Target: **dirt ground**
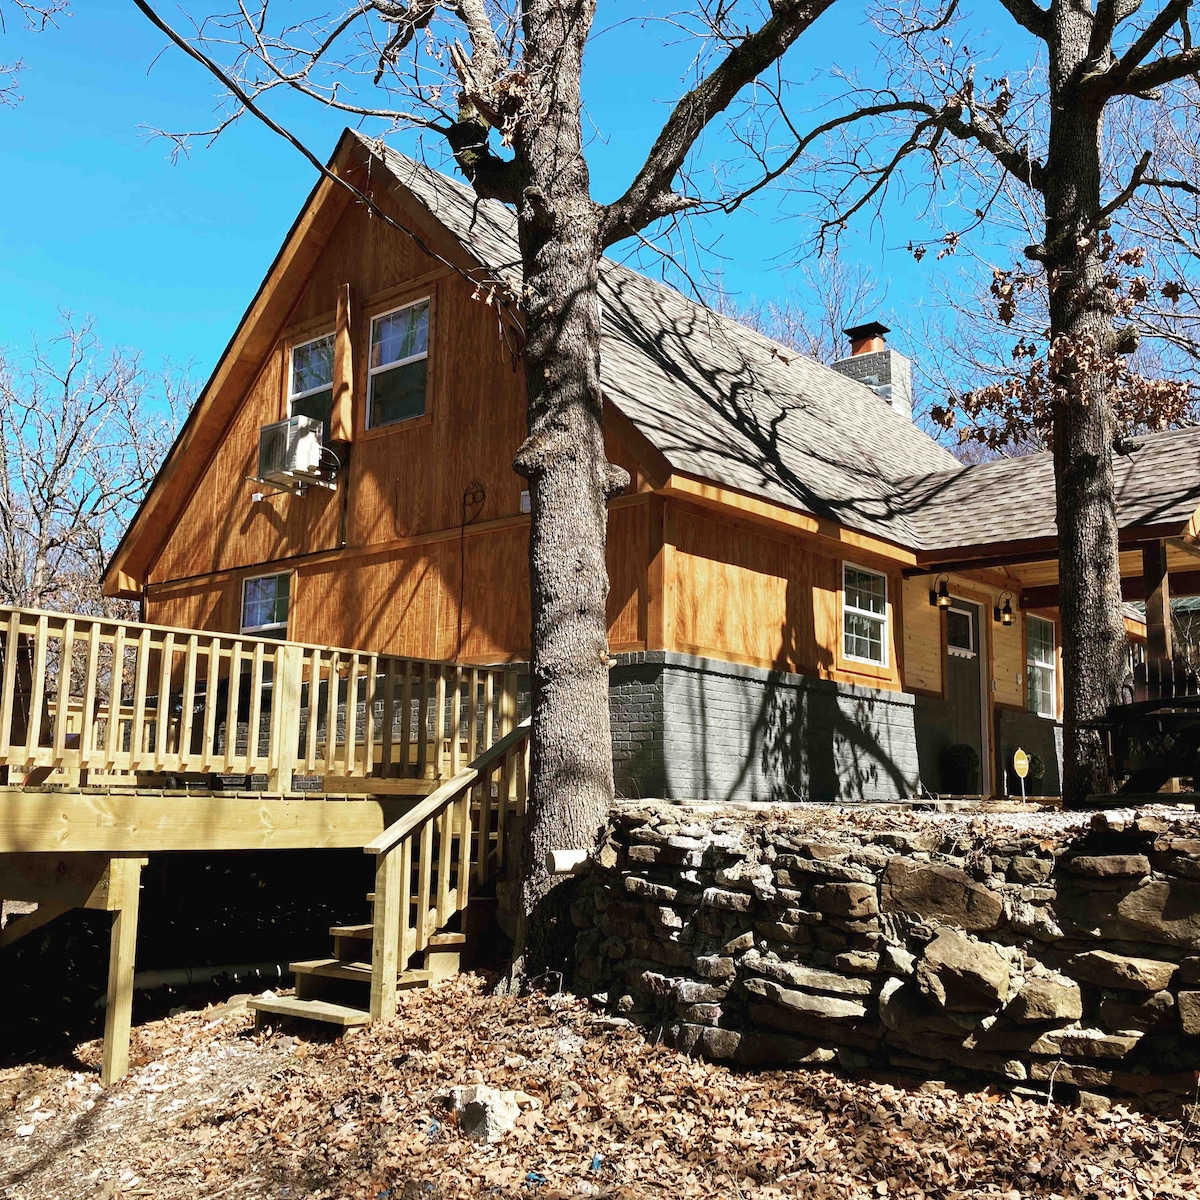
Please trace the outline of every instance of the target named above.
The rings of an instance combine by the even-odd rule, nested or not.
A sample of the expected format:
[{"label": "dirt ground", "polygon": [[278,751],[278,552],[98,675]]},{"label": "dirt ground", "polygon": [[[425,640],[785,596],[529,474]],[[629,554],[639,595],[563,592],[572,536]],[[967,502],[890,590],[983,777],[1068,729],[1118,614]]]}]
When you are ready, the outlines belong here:
[{"label": "dirt ground", "polygon": [[[981,1091],[852,1079],[828,1071],[750,1072],[700,1062],[648,1043],[642,1031],[605,1020],[571,997],[495,998],[479,976],[463,976],[429,990],[405,994],[396,1019],[341,1039],[300,1038],[290,1033],[256,1033],[244,1007],[237,1003],[174,1016],[135,1029],[132,1074],[106,1093],[97,1085],[98,1042],[84,1043],[68,1063],[22,1065],[0,1071],[0,1196],[7,1200],[248,1197],[329,1197],[380,1200],[447,1200],[451,1197],[809,1197],[1174,1197],[1200,1197],[1200,1126],[1151,1118],[1117,1105],[1102,1113]],[[439,1097],[454,1085],[475,1082],[526,1093],[515,1129],[491,1146],[468,1141]]]}]

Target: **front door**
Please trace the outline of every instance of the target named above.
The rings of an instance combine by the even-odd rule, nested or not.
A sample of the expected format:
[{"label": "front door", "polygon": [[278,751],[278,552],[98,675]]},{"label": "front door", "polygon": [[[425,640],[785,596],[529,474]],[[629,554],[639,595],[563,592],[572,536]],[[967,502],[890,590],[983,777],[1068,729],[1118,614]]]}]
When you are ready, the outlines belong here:
[{"label": "front door", "polygon": [[982,789],[983,761],[981,666],[980,653],[980,619],[983,611],[979,605],[956,598],[947,613],[947,690],[948,746],[965,745],[973,747],[978,757],[979,767],[976,771],[974,784],[966,783],[951,762],[955,757],[953,750],[942,769],[943,789],[955,791],[969,787],[973,793]]}]

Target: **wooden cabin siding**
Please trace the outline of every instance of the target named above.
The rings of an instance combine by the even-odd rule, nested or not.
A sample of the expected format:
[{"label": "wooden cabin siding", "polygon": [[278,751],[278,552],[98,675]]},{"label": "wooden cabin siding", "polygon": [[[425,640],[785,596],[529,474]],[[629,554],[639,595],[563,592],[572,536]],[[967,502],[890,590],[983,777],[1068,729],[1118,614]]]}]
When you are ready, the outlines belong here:
[{"label": "wooden cabin siding", "polygon": [[938,696],[943,695],[943,622],[941,610],[929,603],[930,581],[924,577],[904,579],[903,588],[905,672],[904,683],[907,690]]},{"label": "wooden cabin siding", "polygon": [[842,559],[820,551],[814,539],[778,537],[682,503],[670,502],[674,540],[669,579],[665,580],[672,616],[664,648],[693,654],[896,690],[901,686],[898,628],[901,607],[898,603],[900,575],[888,572],[887,664],[879,667],[847,660],[842,653]]}]

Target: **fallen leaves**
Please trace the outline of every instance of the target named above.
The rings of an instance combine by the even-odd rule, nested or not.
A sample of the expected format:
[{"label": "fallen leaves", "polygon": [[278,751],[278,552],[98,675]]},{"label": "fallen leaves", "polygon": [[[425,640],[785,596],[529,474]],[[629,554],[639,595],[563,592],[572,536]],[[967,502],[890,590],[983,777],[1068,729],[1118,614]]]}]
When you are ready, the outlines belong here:
[{"label": "fallen leaves", "polygon": [[[185,1014],[135,1030],[135,1071],[106,1094],[86,1072],[42,1068],[0,1072],[0,1195],[7,1200],[45,1200],[70,1195],[182,1197],[324,1197],[351,1200],[449,1200],[454,1197],[729,1197],[733,1200],[894,1197],[1194,1197],[1200,1189],[1191,1130],[1115,1107],[1107,1113],[1085,1112],[984,1091],[962,1093],[931,1084],[855,1081],[827,1071],[738,1072],[651,1045],[641,1030],[598,1021],[582,1002],[560,998],[496,999],[478,977],[464,976],[427,991],[405,993],[396,1019],[335,1042],[251,1033],[247,1018]],[[528,1094],[532,1100],[503,1141],[488,1145],[468,1141],[438,1096],[471,1082]]]}]

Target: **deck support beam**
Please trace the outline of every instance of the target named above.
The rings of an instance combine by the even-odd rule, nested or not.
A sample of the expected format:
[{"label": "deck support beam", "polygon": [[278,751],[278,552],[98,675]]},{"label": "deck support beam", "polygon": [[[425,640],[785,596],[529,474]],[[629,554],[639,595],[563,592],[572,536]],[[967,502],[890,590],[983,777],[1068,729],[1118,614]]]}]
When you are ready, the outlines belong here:
[{"label": "deck support beam", "polygon": [[110,939],[110,951],[101,1075],[101,1085],[108,1087],[124,1076],[128,1069],[137,929],[138,923],[141,870],[146,860],[133,858],[113,858],[109,870],[109,892],[111,904],[120,905],[114,909]]}]

